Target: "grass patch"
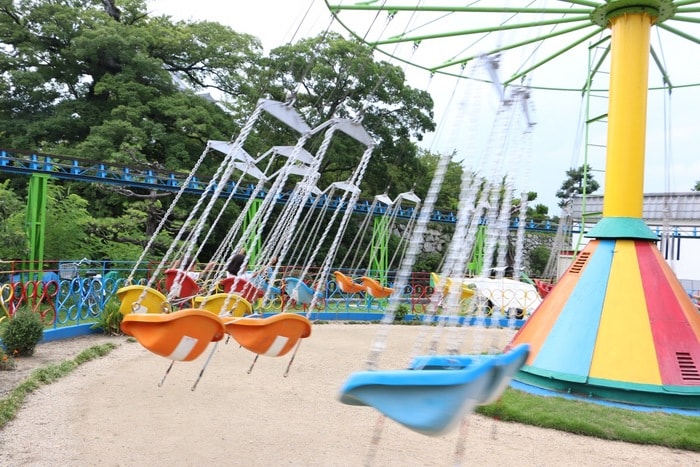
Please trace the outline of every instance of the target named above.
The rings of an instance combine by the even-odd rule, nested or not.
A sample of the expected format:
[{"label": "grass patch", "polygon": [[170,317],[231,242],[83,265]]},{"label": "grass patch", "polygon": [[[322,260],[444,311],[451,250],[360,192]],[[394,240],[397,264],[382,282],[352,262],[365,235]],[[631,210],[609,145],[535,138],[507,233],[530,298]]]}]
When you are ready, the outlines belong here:
[{"label": "grass patch", "polygon": [[664,446],[670,448],[700,452],[700,417],[678,415],[661,412],[641,412],[591,403],[554,397],[543,397],[508,388],[500,400],[493,404],[477,408],[476,413],[503,421],[514,422],[610,440],[620,441],[638,444]]},{"label": "grass patch", "polygon": [[59,379],[67,375],[80,365],[108,354],[118,346],[112,343],[107,343],[91,347],[83,351],[74,360],[67,360],[59,364],[54,364],[34,370],[27,379],[0,401],[0,430],[9,422],[15,418],[24,401],[28,395],[37,390],[41,386],[50,384]]}]

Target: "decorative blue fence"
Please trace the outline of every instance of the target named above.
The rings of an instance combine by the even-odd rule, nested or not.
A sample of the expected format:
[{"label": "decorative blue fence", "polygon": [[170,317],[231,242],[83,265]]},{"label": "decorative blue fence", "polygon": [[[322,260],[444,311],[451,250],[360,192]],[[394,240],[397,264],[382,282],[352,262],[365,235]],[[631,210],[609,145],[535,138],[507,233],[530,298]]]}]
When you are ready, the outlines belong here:
[{"label": "decorative blue fence", "polygon": [[[123,264],[90,262],[87,269],[81,261],[57,262],[55,270],[40,272],[32,271],[0,270],[0,318],[4,315],[10,317],[21,307],[28,306],[41,316],[46,325],[45,340],[55,340],[98,331],[95,325],[110,302],[118,306],[117,290],[125,285],[131,270]],[[309,310],[306,305],[297,303],[285,295],[270,295],[253,303],[255,311],[264,313],[293,312],[306,314],[313,320],[345,320],[366,321],[379,320],[386,310],[387,298],[376,298],[365,292],[348,294],[342,292],[332,275],[323,288],[322,298]],[[428,273],[415,273],[401,294],[408,320],[422,318],[430,309],[430,301],[433,290]],[[132,283],[146,284],[153,268],[147,267],[135,274]],[[500,321],[486,324],[503,326],[514,325],[508,316],[501,316]],[[167,294],[164,276],[154,281],[155,288]]]}]

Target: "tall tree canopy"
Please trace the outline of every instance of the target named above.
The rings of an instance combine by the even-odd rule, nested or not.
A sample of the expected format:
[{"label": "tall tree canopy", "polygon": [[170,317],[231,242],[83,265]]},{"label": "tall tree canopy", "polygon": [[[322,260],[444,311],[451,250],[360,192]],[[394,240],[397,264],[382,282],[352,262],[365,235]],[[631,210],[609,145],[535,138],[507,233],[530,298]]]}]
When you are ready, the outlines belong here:
[{"label": "tall tree canopy", "polygon": [[[5,146],[51,153],[80,155],[87,158],[127,163],[165,165],[171,169],[189,169],[208,139],[228,138],[236,130],[233,120],[214,104],[193,92],[209,85],[233,95],[246,94],[250,80],[250,68],[255,66],[263,52],[259,40],[216,23],[173,23],[166,17],[149,18],[144,0],[127,0],[118,3],[83,0],[5,0],[0,3],[0,114],[3,130],[1,142]],[[174,73],[190,84],[193,91],[183,90],[173,78]]]},{"label": "tall tree canopy", "polygon": [[[359,118],[377,143],[362,188],[368,198],[391,187],[392,195],[413,188],[417,174],[425,172],[414,143],[434,128],[431,97],[427,92],[409,87],[401,68],[375,59],[371,47],[328,33],[277,48],[266,57],[259,39],[214,22],[173,21],[169,16],[149,17],[146,0],[0,0],[0,147],[19,149],[189,172],[209,140],[227,140],[236,135],[260,96],[284,101],[291,91],[296,97],[296,107],[312,127],[332,117]],[[339,138],[332,146],[321,168],[322,184],[346,179],[357,166],[361,152],[349,138]],[[116,219],[131,212],[130,200],[122,196],[95,196],[96,188],[75,186],[70,189],[88,201],[87,211],[95,217]],[[251,155],[277,144],[281,129],[268,127],[250,137]],[[152,193],[140,193],[148,218],[139,225],[156,224],[161,201]],[[116,238],[111,229],[98,228],[99,220],[89,223],[94,235]],[[205,168],[214,169],[222,160],[211,158],[205,161]],[[69,198],[57,198],[56,210]],[[19,178],[13,178],[13,188],[20,188]],[[214,93],[220,102],[216,103],[207,97]]]},{"label": "tall tree canopy", "polygon": [[566,178],[557,192],[556,197],[560,199],[558,206],[563,208],[571,201],[574,196],[585,194],[591,194],[598,190],[600,185],[594,178],[590,167],[587,163],[577,168],[570,169],[566,171]]},{"label": "tall tree canopy", "polygon": [[[419,166],[413,142],[434,129],[431,97],[427,92],[409,87],[401,68],[375,60],[370,47],[331,33],[277,48],[266,58],[259,39],[213,22],[174,22],[168,17],[149,17],[145,0],[104,1],[86,0],[0,0],[0,120],[3,129],[0,144],[7,147],[119,162],[165,166],[172,170],[189,170],[209,139],[230,139],[261,96],[269,96],[281,101],[292,91],[296,93],[296,107],[312,127],[333,117],[362,118],[365,126],[378,143],[368,175],[368,186],[381,191],[388,185],[406,185],[407,173],[415,172]],[[343,180],[356,166],[359,159],[347,157],[349,143],[337,143],[320,169],[327,181]],[[276,144],[274,131],[250,139],[261,150]],[[206,98],[213,91],[221,100],[227,111]]]},{"label": "tall tree canopy", "polygon": [[[269,80],[260,80],[272,84],[268,91],[280,101],[290,91],[296,99],[296,107],[313,127],[333,117],[350,118],[361,118],[363,126],[378,141],[366,174],[364,186],[370,193],[382,193],[390,186],[391,195],[406,191],[412,187],[411,179],[420,171],[415,141],[422,139],[424,134],[435,129],[433,118],[433,101],[429,92],[410,87],[401,68],[384,61],[376,61],[371,48],[355,40],[348,40],[335,33],[328,33],[277,48],[271,52],[268,64]],[[347,146],[338,143],[323,161],[321,169],[325,183],[345,179],[357,165],[360,157],[350,158]]]}]

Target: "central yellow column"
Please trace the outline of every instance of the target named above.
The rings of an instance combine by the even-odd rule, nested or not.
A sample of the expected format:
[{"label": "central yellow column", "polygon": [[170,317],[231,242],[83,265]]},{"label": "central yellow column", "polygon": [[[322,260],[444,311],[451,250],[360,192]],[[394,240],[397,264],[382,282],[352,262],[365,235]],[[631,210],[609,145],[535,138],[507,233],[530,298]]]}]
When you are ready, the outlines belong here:
[{"label": "central yellow column", "polygon": [[610,20],[612,35],[609,106],[605,190],[604,194],[603,217],[621,217],[642,218],[643,211],[645,143],[647,112],[647,98],[651,24],[655,21],[649,14],[636,12],[623,14]]}]

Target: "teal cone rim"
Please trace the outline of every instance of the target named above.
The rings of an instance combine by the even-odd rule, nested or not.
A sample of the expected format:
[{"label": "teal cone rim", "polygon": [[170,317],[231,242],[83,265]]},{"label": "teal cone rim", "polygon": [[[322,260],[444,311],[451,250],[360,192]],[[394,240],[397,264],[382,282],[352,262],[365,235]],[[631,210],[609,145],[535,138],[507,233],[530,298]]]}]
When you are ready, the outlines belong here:
[{"label": "teal cone rim", "polygon": [[626,217],[604,217],[584,236],[588,238],[609,239],[634,239],[658,241],[659,237],[650,229],[642,219]]}]

